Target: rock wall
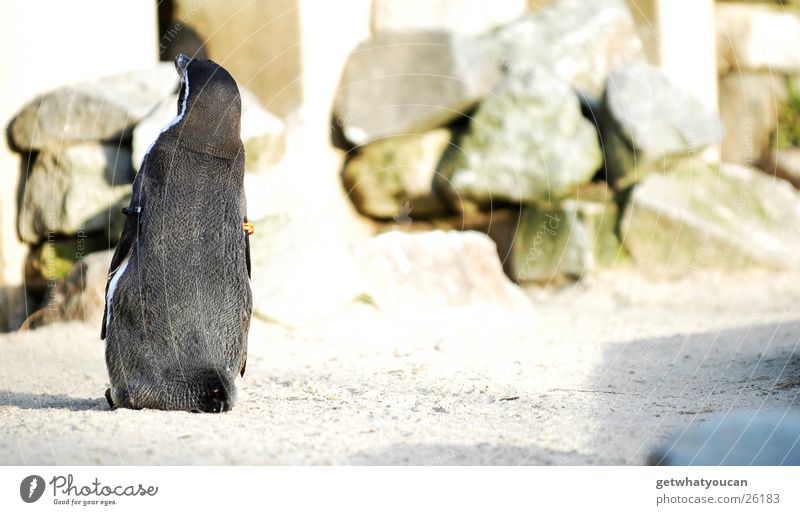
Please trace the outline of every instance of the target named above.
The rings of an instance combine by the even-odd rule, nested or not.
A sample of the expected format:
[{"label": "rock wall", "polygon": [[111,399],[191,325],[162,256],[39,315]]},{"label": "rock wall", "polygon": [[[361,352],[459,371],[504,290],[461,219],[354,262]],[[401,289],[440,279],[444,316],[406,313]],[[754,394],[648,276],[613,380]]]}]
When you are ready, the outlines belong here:
[{"label": "rock wall", "polygon": [[[75,2],[52,2],[33,0],[24,2],[3,2],[0,6],[0,66],[4,72],[0,76],[0,120],[5,128],[17,112],[36,96],[63,84],[150,66],[156,62],[156,10],[154,5],[138,2],[112,5],[102,0],[79,0]],[[0,142],[0,225],[0,330],[18,327],[26,315],[26,301],[24,291],[24,264],[28,248],[19,241],[17,230],[18,206],[27,170],[27,161],[9,148],[7,138]]]},{"label": "rock wall", "polygon": [[[248,157],[245,181],[250,217],[258,225],[253,248],[255,315],[292,326],[334,314],[351,303],[398,309],[406,305],[459,304],[464,299],[518,297],[519,290],[496,276],[501,267],[514,282],[559,283],[583,278],[599,269],[633,265],[646,274],[677,275],[705,268],[800,267],[800,224],[789,223],[800,209],[794,185],[800,184],[800,90],[793,82],[800,69],[792,46],[771,52],[777,41],[794,41],[800,22],[795,10],[762,3],[682,0],[501,0],[486,17],[486,3],[443,0],[407,3],[389,0],[213,2],[174,0],[160,37],[159,52],[175,52],[183,45],[220,62],[236,76],[244,98],[243,135]],[[152,46],[145,66],[121,66],[106,74],[65,76],[34,97],[15,98],[8,108],[10,141],[25,163],[26,184],[4,192],[0,210],[0,261],[5,279],[0,305],[37,307],[54,297],[60,309],[39,313],[31,326],[59,318],[96,318],[69,308],[77,298],[97,298],[102,258],[76,263],[79,254],[111,247],[119,230],[116,214],[146,148],[175,109],[176,78],[169,64],[156,65]],[[87,266],[95,270],[93,284],[77,284],[75,279]]]}]

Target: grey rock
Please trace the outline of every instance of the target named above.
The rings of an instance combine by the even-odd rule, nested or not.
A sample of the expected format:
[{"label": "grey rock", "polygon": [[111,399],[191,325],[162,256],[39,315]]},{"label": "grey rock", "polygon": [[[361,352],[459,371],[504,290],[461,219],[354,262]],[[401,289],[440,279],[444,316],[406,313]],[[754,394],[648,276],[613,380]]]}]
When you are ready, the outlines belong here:
[{"label": "grey rock", "polygon": [[439,162],[451,139],[451,131],[440,129],[422,135],[404,136],[382,139],[368,144],[358,149],[357,154],[346,162],[342,175],[348,197],[353,201],[361,213],[381,219],[395,219],[399,223],[417,217],[428,217],[446,212],[446,206],[434,190],[434,180]]},{"label": "grey rock", "polygon": [[642,179],[647,174],[662,167],[670,160],[696,154],[708,146],[720,143],[722,134],[720,121],[716,113],[709,111],[700,101],[677,87],[656,67],[645,64],[631,64],[614,70],[609,74],[607,87],[603,100],[601,116],[601,129],[609,182],[617,189],[625,188]]},{"label": "grey rock", "polygon": [[681,466],[800,466],[800,446],[797,439],[800,434],[800,414],[795,410],[777,410],[734,412],[692,425],[670,438],[653,452],[648,459],[648,465]]},{"label": "grey rock", "polygon": [[787,91],[785,79],[770,73],[746,72],[733,72],[721,78],[719,82],[719,97],[720,115],[724,130],[724,137],[720,148],[722,161],[750,165],[755,165],[763,161],[769,149],[771,136],[778,124],[778,113],[787,99]]},{"label": "grey rock", "polygon": [[492,60],[502,65],[509,74],[523,76],[540,70],[555,74],[585,95],[591,104],[599,99],[604,90],[606,77],[610,70],[627,63],[645,61],[644,51],[629,10],[624,0],[559,0],[504,26],[485,39],[487,51]]},{"label": "grey rock", "polygon": [[550,75],[536,74],[527,80],[511,77],[500,86],[495,94],[483,101],[473,116],[468,130],[442,161],[440,187],[457,210],[467,211],[501,201],[530,203],[538,201],[549,202],[565,196],[580,185],[589,181],[602,164],[602,156],[595,127],[582,116],[577,96],[563,81]]},{"label": "grey rock", "polygon": [[162,63],[152,68],[135,71],[96,80],[59,88],[32,101],[17,114],[10,124],[10,133],[15,146],[24,150],[54,147],[75,142],[118,140],[129,133],[137,122],[150,112],[163,98],[175,92],[179,79],[172,63]]},{"label": "grey rock", "polygon": [[394,231],[378,235],[356,246],[352,252],[367,281],[367,292],[379,308],[404,308],[447,307],[489,304],[514,310],[531,310],[531,302],[523,291],[504,275],[495,244],[484,234],[477,232],[442,231],[408,233],[403,231]]},{"label": "grey rock", "polygon": [[121,147],[96,143],[84,143],[53,150],[43,150],[37,156],[26,182],[18,222],[19,233],[24,242],[35,244],[56,234],[73,235],[81,231],[87,232],[108,230],[123,217],[120,211],[129,195],[133,176],[131,165],[130,151]]},{"label": "grey rock", "polygon": [[472,108],[499,79],[498,67],[487,60],[482,49],[472,37],[462,34],[422,31],[380,34],[360,44],[351,54],[346,63],[334,103],[335,123],[340,126],[346,139],[357,146],[381,137],[419,133],[443,126]]},{"label": "grey rock", "polygon": [[28,314],[26,306],[29,306],[32,301],[29,297],[27,290],[22,286],[8,286],[4,285],[0,287],[0,333],[16,330],[22,325],[25,319]]},{"label": "grey rock", "polygon": [[633,189],[621,222],[621,232],[624,245],[638,264],[655,275],[682,275],[697,268],[740,270],[756,266],[774,269],[797,269],[800,265],[800,194],[787,182],[764,174],[754,169],[732,164],[724,164],[720,167],[708,165],[698,160],[688,160],[673,166],[666,174],[652,174]]},{"label": "grey rock", "polygon": [[[284,123],[277,117],[264,109],[255,95],[245,88],[240,88],[242,102],[241,135],[245,150],[246,173],[258,173],[277,163],[285,153],[286,137]],[[177,114],[178,95],[171,95],[164,99],[144,118],[139,122],[133,131],[132,154],[134,169],[138,170],[146,153],[161,131]]]}]

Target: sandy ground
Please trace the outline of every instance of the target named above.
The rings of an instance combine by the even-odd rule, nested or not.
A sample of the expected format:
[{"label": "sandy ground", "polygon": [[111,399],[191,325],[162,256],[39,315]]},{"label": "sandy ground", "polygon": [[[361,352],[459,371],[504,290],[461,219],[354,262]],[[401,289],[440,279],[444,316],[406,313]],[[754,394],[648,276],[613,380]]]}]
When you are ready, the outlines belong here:
[{"label": "sandy ground", "polygon": [[643,464],[650,450],[668,434],[727,410],[800,407],[800,276],[751,272],[740,276],[702,275],[675,282],[654,282],[631,272],[616,272],[557,290],[529,290],[537,310],[535,316],[504,313],[485,308],[451,309],[446,312],[386,313],[366,305],[300,330],[256,322],[251,335],[247,374],[239,384],[239,401],[232,412],[218,415],[119,410],[109,411],[103,396],[107,380],[98,328],[78,323],[60,324],[29,332],[0,336],[0,464],[589,464]]}]

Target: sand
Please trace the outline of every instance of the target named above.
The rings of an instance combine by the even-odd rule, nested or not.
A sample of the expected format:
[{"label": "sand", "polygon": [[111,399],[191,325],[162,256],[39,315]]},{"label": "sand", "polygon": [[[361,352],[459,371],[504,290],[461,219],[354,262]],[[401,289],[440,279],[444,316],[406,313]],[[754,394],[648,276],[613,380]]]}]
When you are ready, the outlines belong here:
[{"label": "sand", "polygon": [[256,321],[251,334],[247,374],[239,382],[239,399],[233,411],[219,415],[151,411],[109,410],[103,395],[107,382],[99,329],[82,323],[61,323],[33,331],[0,336],[0,464],[51,465],[120,464],[643,464],[650,450],[669,434],[718,414],[741,409],[787,409],[800,406],[800,276],[752,271],[738,275],[696,274],[676,282],[647,279],[634,270],[604,274],[558,289],[528,289],[537,313],[507,313],[487,306],[388,313],[365,304],[298,329]]}]

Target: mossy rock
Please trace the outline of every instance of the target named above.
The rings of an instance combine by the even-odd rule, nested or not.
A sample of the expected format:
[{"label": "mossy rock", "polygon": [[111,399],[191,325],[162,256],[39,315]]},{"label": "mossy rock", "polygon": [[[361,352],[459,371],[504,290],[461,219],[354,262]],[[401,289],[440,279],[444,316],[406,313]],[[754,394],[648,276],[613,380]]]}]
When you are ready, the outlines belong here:
[{"label": "mossy rock", "polygon": [[462,135],[454,148],[443,157],[438,185],[455,209],[464,212],[477,209],[494,207],[498,202],[525,203],[553,202],[566,196],[577,187],[590,181],[602,164],[602,155],[595,126],[582,116],[578,98],[563,79],[542,73],[529,77],[509,77],[493,95],[482,102],[473,116],[468,129]]},{"label": "mossy rock", "polygon": [[691,159],[672,166],[668,173],[650,175],[632,191],[620,225],[624,245],[641,268],[657,275],[681,275],[696,269],[716,269],[739,270],[755,267],[785,270],[800,268],[800,196],[788,182],[767,175],[748,167],[730,164],[710,165],[698,159]]},{"label": "mossy rock", "polygon": [[64,277],[80,259],[92,252],[109,249],[108,239],[105,235],[80,233],[69,239],[58,239],[51,241],[47,241],[34,248],[29,255],[25,265],[26,288],[33,291],[40,291]]},{"label": "mossy rock", "polygon": [[512,250],[510,275],[519,282],[552,282],[563,278],[578,279],[598,268],[610,268],[627,261],[627,255],[621,245],[616,232],[619,210],[613,195],[606,186],[592,185],[580,189],[569,198],[554,204],[544,205],[532,205],[523,207]]},{"label": "mossy rock", "polygon": [[446,128],[423,134],[384,138],[368,144],[358,149],[353,157],[346,162],[342,174],[347,194],[362,214],[379,219],[395,219],[399,222],[407,218],[420,217],[426,218],[447,213],[447,208],[434,190],[434,179],[440,159],[450,143],[451,133]]}]

